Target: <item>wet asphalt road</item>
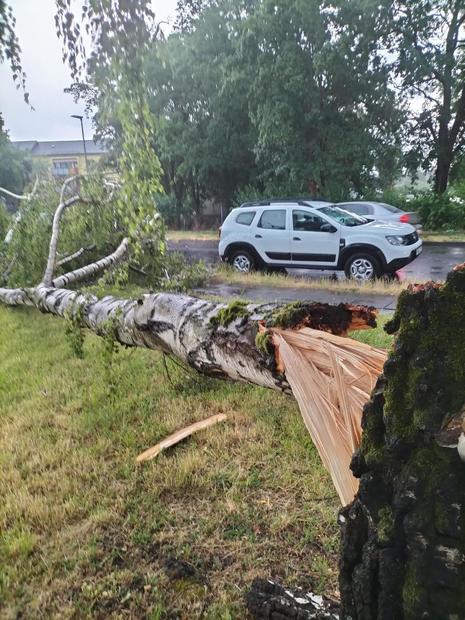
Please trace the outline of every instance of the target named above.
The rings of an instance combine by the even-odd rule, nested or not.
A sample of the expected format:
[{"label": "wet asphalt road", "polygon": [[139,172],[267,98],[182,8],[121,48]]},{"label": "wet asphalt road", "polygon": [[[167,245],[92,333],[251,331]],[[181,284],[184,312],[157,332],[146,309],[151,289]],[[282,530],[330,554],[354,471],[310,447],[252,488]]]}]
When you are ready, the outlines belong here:
[{"label": "wet asphalt road", "polygon": [[[417,259],[398,272],[400,279],[417,280],[434,280],[439,281],[443,280],[454,265],[465,262],[465,243],[430,243],[426,242],[423,246],[423,252]],[[210,265],[219,261],[216,241],[206,240],[186,240],[175,242],[169,242],[169,248],[183,253],[194,260],[202,259]],[[313,278],[329,277],[332,272],[315,270],[291,270],[289,272]]]}]

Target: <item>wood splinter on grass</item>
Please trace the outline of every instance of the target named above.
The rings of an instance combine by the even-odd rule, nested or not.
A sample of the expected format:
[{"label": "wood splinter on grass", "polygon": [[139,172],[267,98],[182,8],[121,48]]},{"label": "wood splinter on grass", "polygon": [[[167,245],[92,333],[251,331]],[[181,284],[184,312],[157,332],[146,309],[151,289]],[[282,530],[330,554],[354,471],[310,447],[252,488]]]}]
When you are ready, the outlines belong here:
[{"label": "wood splinter on grass", "polygon": [[136,462],[141,462],[153,459],[164,450],[178,443],[193,434],[199,431],[214,425],[227,419],[228,415],[222,413],[220,414],[216,414],[208,418],[192,424],[175,432],[142,453],[136,458]]}]

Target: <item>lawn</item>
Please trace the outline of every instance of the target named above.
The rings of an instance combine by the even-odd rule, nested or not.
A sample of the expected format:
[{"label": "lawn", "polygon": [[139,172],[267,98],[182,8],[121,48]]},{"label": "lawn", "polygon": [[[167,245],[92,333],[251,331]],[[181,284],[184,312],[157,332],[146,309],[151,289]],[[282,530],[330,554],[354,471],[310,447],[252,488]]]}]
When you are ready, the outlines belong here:
[{"label": "lawn", "polygon": [[257,270],[246,274],[237,271],[228,265],[220,264],[216,268],[210,279],[211,284],[222,283],[233,285],[243,286],[245,290],[249,287],[264,287],[294,289],[307,289],[311,298],[311,290],[325,290],[333,292],[348,293],[397,296],[410,285],[411,281],[388,280],[382,278],[367,282],[358,282],[346,279],[332,280],[329,276],[325,278],[310,278],[278,273],[269,273]]},{"label": "lawn", "polygon": [[168,230],[166,234],[167,239],[172,241],[193,240],[213,240],[218,241],[219,237],[218,228],[214,230],[202,230],[198,231],[186,230]]},{"label": "lawn", "polygon": [[[198,377],[168,361],[166,369],[161,353],[120,348],[111,361],[103,353],[102,339],[87,335],[84,360],[74,357],[65,338],[63,321],[30,309],[0,309],[0,612],[0,618],[96,617],[199,618],[245,618],[244,595],[254,576],[274,577],[289,585],[299,584],[321,593],[337,589],[338,498],[310,440],[293,399],[271,391]],[[138,453],[179,427],[218,412],[227,413],[229,421],[202,432],[143,466],[133,463]],[[389,344],[380,329],[360,336],[378,345]]]},{"label": "lawn", "polygon": [[421,237],[424,241],[445,242],[465,242],[465,231],[446,231],[442,232],[436,231],[424,231],[421,233]]}]

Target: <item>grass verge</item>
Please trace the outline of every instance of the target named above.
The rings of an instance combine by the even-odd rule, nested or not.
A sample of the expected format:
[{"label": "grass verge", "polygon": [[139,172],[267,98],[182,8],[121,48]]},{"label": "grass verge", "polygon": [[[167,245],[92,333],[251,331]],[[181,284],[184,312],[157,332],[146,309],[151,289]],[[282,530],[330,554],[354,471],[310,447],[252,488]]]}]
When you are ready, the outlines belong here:
[{"label": "grass verge", "polygon": [[195,231],[185,230],[168,230],[166,234],[167,239],[172,241],[193,240],[214,240],[218,241],[218,229],[214,230]]},{"label": "grass verge", "polygon": [[426,231],[421,232],[421,237],[423,241],[440,242],[465,242],[465,231],[452,231],[448,232]]},{"label": "grass verge", "polygon": [[350,280],[332,280],[328,278],[309,279],[288,274],[270,273],[255,271],[248,274],[239,273],[227,265],[222,264],[217,267],[210,280],[211,283],[221,283],[244,286],[244,288],[261,286],[275,288],[284,288],[316,290],[324,289],[332,292],[353,293],[364,295],[397,295],[409,285],[409,281],[400,282],[400,281],[377,280],[360,284]]}]

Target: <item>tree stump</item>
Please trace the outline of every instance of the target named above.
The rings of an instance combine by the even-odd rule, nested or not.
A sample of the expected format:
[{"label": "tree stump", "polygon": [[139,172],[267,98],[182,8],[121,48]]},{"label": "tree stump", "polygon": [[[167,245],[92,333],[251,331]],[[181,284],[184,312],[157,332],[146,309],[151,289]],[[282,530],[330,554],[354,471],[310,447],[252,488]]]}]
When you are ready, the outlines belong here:
[{"label": "tree stump", "polygon": [[397,333],[395,344],[371,398],[364,408],[362,423],[363,432],[361,445],[352,458],[351,469],[360,480],[359,491],[354,501],[340,512],[341,536],[340,572],[341,618],[362,620],[425,619],[465,619],[465,467],[456,448],[461,431],[465,391],[465,266],[460,266],[450,273],[444,286],[431,283],[414,287],[400,295],[395,316],[385,329]]}]

